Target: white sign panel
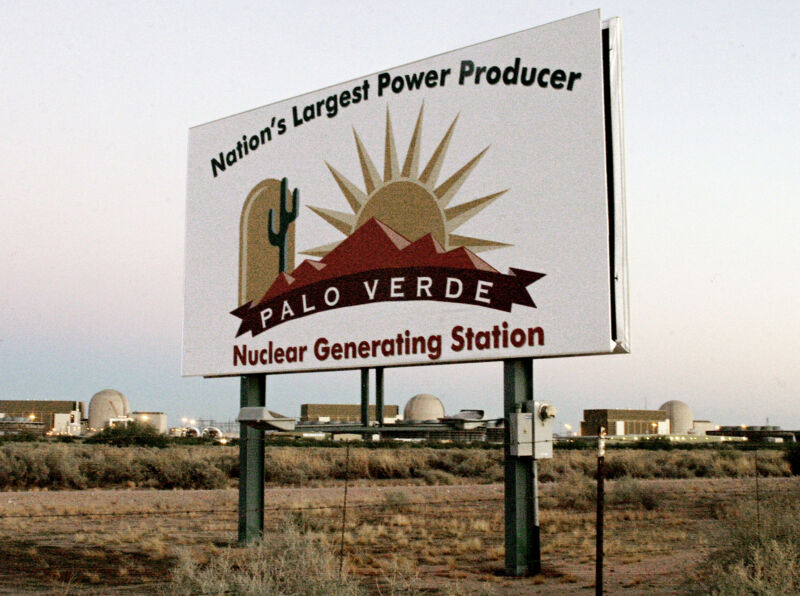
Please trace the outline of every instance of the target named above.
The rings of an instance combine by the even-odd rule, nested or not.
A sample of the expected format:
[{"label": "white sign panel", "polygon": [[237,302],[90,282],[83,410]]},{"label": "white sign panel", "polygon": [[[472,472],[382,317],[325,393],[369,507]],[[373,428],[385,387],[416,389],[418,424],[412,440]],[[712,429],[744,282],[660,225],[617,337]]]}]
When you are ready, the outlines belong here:
[{"label": "white sign panel", "polygon": [[604,54],[599,12],[592,12],[378,73],[191,129],[189,138],[183,375],[231,375],[608,353],[620,348],[617,314],[613,238],[620,235],[620,212],[609,198],[606,129],[609,118],[604,102]]}]

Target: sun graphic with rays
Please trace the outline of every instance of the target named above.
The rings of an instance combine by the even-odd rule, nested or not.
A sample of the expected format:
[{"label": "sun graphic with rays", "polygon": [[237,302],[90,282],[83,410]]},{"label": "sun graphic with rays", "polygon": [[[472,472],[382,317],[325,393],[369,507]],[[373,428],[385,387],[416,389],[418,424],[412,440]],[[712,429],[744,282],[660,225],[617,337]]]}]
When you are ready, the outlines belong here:
[{"label": "sun graphic with rays", "polygon": [[[453,232],[507,191],[506,189],[452,207],[448,206],[462,185],[490,147],[484,149],[441,184],[437,182],[458,117],[456,116],[425,167],[419,172],[420,150],[424,105],[420,108],[413,134],[401,170],[395,145],[394,134],[389,110],[387,105],[384,153],[384,173],[381,177],[357,132],[353,131],[365,189],[361,189],[326,162],[327,166],[350,206],[352,213],[343,212],[311,206],[310,209],[339,231],[348,236],[372,218],[376,218],[412,242],[430,233],[447,251],[461,246],[477,252],[510,246],[501,242],[458,235]],[[309,256],[324,257],[341,243],[340,241],[302,251]]]}]

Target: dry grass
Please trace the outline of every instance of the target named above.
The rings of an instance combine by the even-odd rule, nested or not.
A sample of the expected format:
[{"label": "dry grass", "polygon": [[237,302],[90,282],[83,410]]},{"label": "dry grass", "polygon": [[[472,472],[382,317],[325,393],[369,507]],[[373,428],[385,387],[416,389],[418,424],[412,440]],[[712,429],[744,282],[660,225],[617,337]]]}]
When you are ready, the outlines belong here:
[{"label": "dry grass", "polygon": [[[179,446],[163,449],[93,445],[38,443],[8,443],[0,445],[0,490],[59,489],[76,489],[120,487],[181,488],[218,488],[235,485],[238,477],[238,451],[236,447]],[[315,487],[339,483],[347,476],[356,483],[386,483],[399,482],[434,485],[501,482],[503,477],[502,451],[498,449],[448,449],[414,448],[381,449],[351,448],[348,468],[343,449],[326,447],[267,447],[265,482],[270,485]],[[753,453],[726,449],[648,451],[628,449],[610,450],[606,460],[607,478],[655,479],[662,478],[743,478],[755,475]],[[554,459],[540,461],[540,481],[584,487],[593,482],[597,460],[592,451],[556,450]],[[764,449],[759,454],[759,471],[762,476],[789,476],[791,468],[782,451]],[[568,505],[577,507],[592,494],[574,494],[576,501]]]},{"label": "dry grass", "polygon": [[220,488],[226,485],[236,462],[233,450],[223,453],[211,448],[174,447],[165,449],[135,447],[123,448],[95,445],[32,443],[11,443],[0,446],[0,490],[22,490],[34,488],[59,489],[83,489],[100,487],[201,488]]},{"label": "dry grass", "polygon": [[[755,501],[752,497],[730,505],[724,512],[721,527],[716,538],[720,546],[704,562],[696,579],[696,585],[704,585],[703,593],[732,596],[737,595],[771,596],[775,594],[800,594],[800,481],[795,481],[786,485],[780,493],[769,493],[761,500]],[[694,586],[689,586],[689,592],[700,593]]]},{"label": "dry grass", "polygon": [[163,594],[236,594],[244,596],[281,596],[291,594],[311,596],[355,596],[365,593],[360,584],[345,574],[340,579],[338,561],[323,535],[317,537],[302,533],[290,519],[284,519],[277,532],[266,534],[263,539],[244,547],[230,547],[216,553],[205,561],[198,561],[194,552],[184,549],[179,552],[177,563],[173,571],[170,584],[163,590]]},{"label": "dry grass", "polygon": [[[393,486],[366,488],[371,481],[364,478],[349,493],[344,555],[350,578],[367,594],[454,594],[579,593],[592,588],[594,545],[594,454],[559,451],[546,467],[552,481],[540,484],[543,575],[517,581],[504,577],[504,518],[502,487],[490,484],[451,487]],[[0,556],[9,566],[0,577],[0,590],[18,591],[19,578],[43,593],[114,594],[116,586],[132,586],[140,593],[175,590],[179,593],[213,593],[215,582],[234,593],[245,593],[250,581],[264,594],[264,578],[254,571],[241,574],[252,551],[229,546],[236,535],[236,491],[154,491],[142,490],[6,493],[0,501]],[[793,586],[798,543],[781,541],[780,529],[790,527],[798,534],[800,480],[780,477],[761,479],[759,523],[754,522],[753,453],[725,452],[709,464],[706,451],[687,457],[687,452],[614,451],[606,456],[609,463],[617,460],[625,475],[606,484],[606,558],[614,572],[612,588],[634,594],[679,592],[678,577],[686,577],[699,558],[719,543],[742,543],[753,547],[727,559],[720,553],[714,573],[745,586],[745,592],[718,590],[719,594],[767,593],[763,579],[780,567],[782,586]],[[267,538],[274,551],[307,548],[338,567],[342,489],[277,489],[267,493]],[[453,475],[492,467],[494,452],[473,453],[469,450],[402,449],[384,452],[413,467],[414,481],[424,482],[419,475],[425,469]],[[54,445],[78,450],[78,472],[89,462],[107,461],[123,467],[171,451],[96,447],[97,454],[81,452],[89,446]],[[268,458],[286,466],[304,452],[307,460],[321,456],[321,470],[343,470],[344,450],[316,447],[311,458],[308,451],[275,449]],[[379,462],[382,475],[395,474],[380,450],[352,450],[358,473],[370,475]],[[199,447],[189,456],[177,449],[172,455],[210,464],[236,454],[234,449]],[[644,478],[666,473],[685,474],[685,470],[721,471],[736,478],[668,480]],[[777,452],[759,452],[760,471],[781,476],[788,466]],[[761,543],[727,534],[715,541],[715,528],[732,524],[743,532],[759,526]],[[287,514],[297,545],[276,548]],[[46,478],[46,472],[32,465],[29,478]],[[788,517],[771,517],[772,512],[788,511]],[[52,463],[64,454],[48,454]],[[771,499],[791,496],[778,504]],[[188,509],[204,513],[179,513]]]}]

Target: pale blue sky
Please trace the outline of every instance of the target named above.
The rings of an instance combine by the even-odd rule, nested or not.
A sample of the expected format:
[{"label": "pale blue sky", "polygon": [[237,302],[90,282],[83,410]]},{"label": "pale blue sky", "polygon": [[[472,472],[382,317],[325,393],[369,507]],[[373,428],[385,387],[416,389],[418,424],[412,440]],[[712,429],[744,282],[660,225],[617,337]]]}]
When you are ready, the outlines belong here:
[{"label": "pale blue sky", "polygon": [[[725,424],[775,424],[800,428],[800,315],[800,239],[800,114],[800,5],[796,2],[451,2],[137,3],[0,1],[0,82],[0,399],[88,399],[98,390],[111,386],[128,395],[135,410],[166,410],[174,424],[181,415],[233,418],[238,410],[238,380],[180,379],[186,148],[188,127],[391,67],[596,8],[623,19],[631,307],[632,354],[535,362],[536,397],[555,402],[562,422],[577,424],[585,407],[656,407],[670,398],[688,402],[697,418]],[[483,364],[388,370],[387,402],[401,404],[423,390],[441,396],[448,411],[471,406],[499,416],[502,408],[501,365]],[[358,400],[358,372],[270,377],[267,402],[274,409],[297,416],[301,402]]]}]

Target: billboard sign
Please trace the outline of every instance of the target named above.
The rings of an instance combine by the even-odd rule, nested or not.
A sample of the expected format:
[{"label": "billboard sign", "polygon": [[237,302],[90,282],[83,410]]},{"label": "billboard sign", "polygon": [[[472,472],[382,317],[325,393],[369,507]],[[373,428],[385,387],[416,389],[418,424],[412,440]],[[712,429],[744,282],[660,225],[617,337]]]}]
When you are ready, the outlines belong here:
[{"label": "billboard sign", "polygon": [[607,353],[627,350],[618,32],[595,11],[381,72],[190,129],[189,137],[183,375],[217,376]]}]

